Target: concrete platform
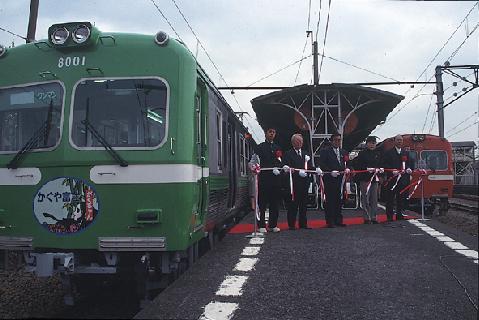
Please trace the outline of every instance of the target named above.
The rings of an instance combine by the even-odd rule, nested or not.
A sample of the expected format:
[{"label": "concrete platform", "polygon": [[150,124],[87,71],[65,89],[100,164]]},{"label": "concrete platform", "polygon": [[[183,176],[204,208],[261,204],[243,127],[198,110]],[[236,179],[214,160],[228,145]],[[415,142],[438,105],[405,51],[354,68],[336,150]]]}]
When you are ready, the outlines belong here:
[{"label": "concrete platform", "polygon": [[[360,224],[360,211],[344,211],[347,227],[330,229],[323,228],[324,216],[320,213],[307,213],[313,229],[267,233],[264,238],[247,238],[248,232],[228,234],[214,249],[209,252],[134,318],[141,319],[319,319],[477,319],[478,288],[477,237],[471,236],[434,221],[420,221],[414,220],[368,225]],[[244,224],[254,221],[251,214],[244,219]],[[283,211],[280,216],[280,223],[285,223],[286,217]]]}]

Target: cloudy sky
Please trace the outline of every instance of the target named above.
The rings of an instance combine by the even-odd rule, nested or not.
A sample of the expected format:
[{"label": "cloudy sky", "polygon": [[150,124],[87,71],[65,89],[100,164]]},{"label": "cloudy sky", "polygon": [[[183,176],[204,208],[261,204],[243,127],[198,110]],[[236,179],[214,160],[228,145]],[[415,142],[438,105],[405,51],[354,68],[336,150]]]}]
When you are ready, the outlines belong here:
[{"label": "cloudy sky", "polygon": [[[479,3],[475,1],[296,0],[96,0],[67,1],[63,0],[40,0],[36,39],[46,38],[47,30],[51,24],[70,21],[91,21],[101,30],[153,34],[160,30],[166,31],[173,37],[182,39],[196,56],[217,86],[290,86],[312,82],[312,57],[306,58],[300,63],[296,62],[311,53],[311,37],[318,40],[320,53],[325,52],[320,77],[320,83],[340,82],[344,83],[397,81],[434,81],[434,68],[448,60],[453,65],[479,65]],[[382,139],[400,133],[422,132],[437,134],[435,85],[394,85],[376,87],[405,96],[404,100],[390,115],[385,123],[373,132]],[[479,87],[445,108],[445,136],[451,141],[479,141]],[[30,0],[0,0],[0,27],[22,36],[26,35]],[[256,138],[262,141],[263,137],[251,107],[250,100],[269,91],[236,90],[234,96],[228,91],[222,92],[235,111],[245,111],[249,113],[244,122],[253,132]],[[446,103],[452,100],[472,84],[446,74],[443,77]],[[9,46],[25,43],[20,37],[0,30],[0,43]],[[457,74],[472,82],[476,81],[471,70],[454,70]],[[330,19],[325,42],[325,35],[328,12]],[[310,38],[306,38],[306,30],[312,30]],[[210,57],[219,71],[211,64]]]}]

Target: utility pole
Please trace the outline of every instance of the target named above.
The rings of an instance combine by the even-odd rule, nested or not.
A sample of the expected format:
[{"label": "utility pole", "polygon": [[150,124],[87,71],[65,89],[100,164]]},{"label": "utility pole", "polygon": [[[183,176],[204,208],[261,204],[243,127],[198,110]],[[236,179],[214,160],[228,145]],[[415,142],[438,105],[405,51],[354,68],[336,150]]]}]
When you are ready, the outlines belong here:
[{"label": "utility pole", "polygon": [[[479,88],[479,65],[451,65],[449,61],[445,61],[444,66],[436,66],[435,70],[436,84],[437,108],[438,118],[439,136],[444,138],[444,109],[471,91],[475,89]],[[454,99],[444,104],[443,96],[444,92],[442,79],[442,75],[443,71],[448,74],[453,76],[471,85],[469,88],[463,88],[461,94],[454,93]],[[473,70],[474,80],[469,80],[465,77],[458,74],[453,70]],[[453,82],[453,86],[457,86],[457,82]]]},{"label": "utility pole", "polygon": [[444,91],[443,92],[442,72],[442,66],[436,66],[435,70],[436,86],[436,91],[435,93],[437,97],[438,126],[439,130],[439,136],[443,138],[444,138],[444,112],[443,108],[444,102],[443,97]]},{"label": "utility pole", "polygon": [[319,81],[318,62],[318,48],[317,41],[314,41],[313,44],[313,72],[314,86],[315,86],[319,85]]},{"label": "utility pole", "polygon": [[30,43],[35,41],[35,39],[36,27],[38,14],[39,0],[31,0],[30,5],[30,13],[28,26],[26,43]]}]

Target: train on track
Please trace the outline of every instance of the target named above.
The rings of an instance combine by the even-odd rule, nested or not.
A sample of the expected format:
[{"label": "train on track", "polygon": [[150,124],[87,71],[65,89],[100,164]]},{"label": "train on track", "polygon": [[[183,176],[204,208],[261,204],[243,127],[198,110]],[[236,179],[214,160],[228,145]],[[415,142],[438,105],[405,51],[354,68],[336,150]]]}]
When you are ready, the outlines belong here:
[{"label": "train on track", "polygon": [[[89,22],[72,22],[52,25],[48,31],[48,39],[10,48],[0,46],[0,250],[22,252],[28,270],[42,277],[60,273],[67,286],[85,281],[87,277],[126,274],[138,280],[140,297],[151,288],[164,286],[198,258],[199,247],[211,245],[218,234],[232,221],[242,216],[250,206],[249,183],[247,163],[255,144],[247,130],[185,45],[162,32],[152,35],[102,33]],[[71,296],[66,295],[66,303],[72,303]]]},{"label": "train on track", "polygon": [[[403,134],[403,148],[408,151],[409,157],[415,164],[415,169],[425,169],[428,173],[423,179],[423,186],[417,189],[412,195],[409,201],[410,208],[421,212],[421,200],[424,196],[425,213],[429,215],[433,214],[442,215],[447,212],[449,205],[448,199],[452,198],[453,192],[454,175],[452,149],[450,142],[446,139],[438,136],[427,134]],[[394,137],[383,140],[377,147],[385,151],[394,147]],[[411,181],[418,181],[421,175],[419,171],[415,170],[411,177]]]}]

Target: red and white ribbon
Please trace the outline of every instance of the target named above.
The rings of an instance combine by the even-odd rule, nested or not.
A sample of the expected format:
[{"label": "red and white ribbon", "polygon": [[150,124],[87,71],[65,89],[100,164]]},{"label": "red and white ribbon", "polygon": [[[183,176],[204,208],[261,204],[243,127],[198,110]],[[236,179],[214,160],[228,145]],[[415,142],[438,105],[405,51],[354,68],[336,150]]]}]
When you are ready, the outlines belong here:
[{"label": "red and white ribbon", "polygon": [[411,193],[408,195],[407,200],[409,200],[415,192],[420,184],[422,183],[422,176],[418,181]]},{"label": "red and white ribbon", "polygon": [[258,204],[259,188],[258,178],[258,174],[256,174],[254,175],[255,187],[255,212],[256,220],[258,221],[260,220],[260,216]]},{"label": "red and white ribbon", "polygon": [[401,177],[401,173],[398,173],[397,178],[395,183],[390,190],[393,191],[396,187]]},{"label": "red and white ribbon", "polygon": [[379,174],[379,169],[375,168],[374,171],[374,173],[371,178],[367,186],[366,193],[367,194],[369,194],[369,191],[372,183],[374,179],[378,180],[377,177],[378,172]]},{"label": "red and white ribbon", "polygon": [[292,174],[294,170],[292,169],[290,169],[289,172],[290,189],[291,195],[291,200],[294,201],[294,196],[293,181]]}]

